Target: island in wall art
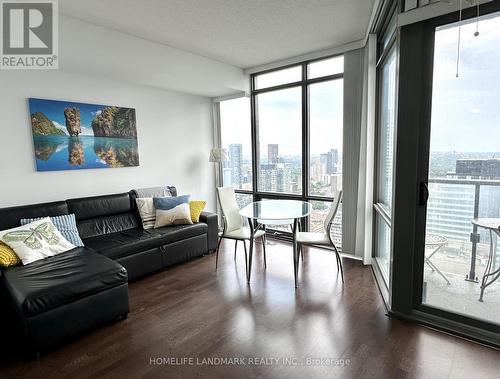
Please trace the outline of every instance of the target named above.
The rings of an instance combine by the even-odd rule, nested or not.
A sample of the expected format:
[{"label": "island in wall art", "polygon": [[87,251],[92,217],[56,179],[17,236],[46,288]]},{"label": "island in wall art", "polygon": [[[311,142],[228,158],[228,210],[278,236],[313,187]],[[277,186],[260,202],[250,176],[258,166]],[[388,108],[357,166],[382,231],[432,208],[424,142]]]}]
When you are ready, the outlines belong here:
[{"label": "island in wall art", "polygon": [[128,167],[139,166],[137,135],[135,109],[122,107],[30,98],[29,102],[30,116],[37,171],[49,171],[83,169]]}]

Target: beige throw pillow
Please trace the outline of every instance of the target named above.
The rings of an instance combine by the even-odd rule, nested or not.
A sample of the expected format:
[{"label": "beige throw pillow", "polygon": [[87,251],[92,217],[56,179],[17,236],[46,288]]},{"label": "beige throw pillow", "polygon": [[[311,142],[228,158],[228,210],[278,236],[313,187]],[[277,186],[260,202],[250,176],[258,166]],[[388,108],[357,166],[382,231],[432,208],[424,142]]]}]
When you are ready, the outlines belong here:
[{"label": "beige throw pillow", "polygon": [[190,208],[188,203],[184,203],[178,205],[173,208],[168,210],[156,209],[156,215],[155,228],[171,225],[176,225],[193,224],[190,213]]}]

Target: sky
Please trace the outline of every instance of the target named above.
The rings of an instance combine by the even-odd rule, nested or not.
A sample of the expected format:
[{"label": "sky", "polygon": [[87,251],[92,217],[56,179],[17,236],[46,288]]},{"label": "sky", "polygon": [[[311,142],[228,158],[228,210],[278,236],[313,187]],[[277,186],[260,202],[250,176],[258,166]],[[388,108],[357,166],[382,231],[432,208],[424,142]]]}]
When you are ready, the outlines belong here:
[{"label": "sky", "polygon": [[221,133],[222,146],[227,148],[229,144],[242,144],[242,155],[247,158],[251,156],[251,129],[250,102],[247,97],[240,98],[224,101],[220,103]]},{"label": "sky", "polygon": [[456,79],[456,68],[458,29],[457,24],[436,30],[434,65],[431,137],[431,151],[488,152],[500,152],[500,13],[484,18],[479,23],[479,37],[474,37],[476,26],[475,20],[470,20],[461,27],[461,47],[459,65],[459,77]]},{"label": "sky", "polygon": [[[475,19],[463,23],[461,31],[461,48],[459,64],[459,77],[456,76],[458,29],[457,23],[439,28],[436,32],[435,46],[431,135],[431,151],[488,152],[500,152],[500,13],[480,18],[479,26],[479,37],[474,37],[476,26]],[[297,88],[259,95],[257,101],[259,109],[260,139],[262,155],[267,155],[267,144],[279,143],[280,155],[301,155],[301,123],[300,92]],[[342,150],[342,81],[338,81],[335,86],[330,83],[311,86],[311,151],[313,155],[326,152],[333,147]],[[250,107],[248,98],[242,98],[221,103],[222,132],[223,146],[240,142],[243,146],[243,156],[250,157]],[[291,69],[283,71],[282,75],[273,80],[279,82],[295,80],[297,73]],[[266,77],[264,82],[268,83],[271,77]]]},{"label": "sky", "polygon": [[64,109],[68,107],[78,107],[80,110],[81,125],[82,131],[82,135],[93,135],[91,124],[96,115],[102,111],[108,105],[102,105],[79,103],[30,98],[29,100],[30,114],[37,112],[42,112],[59,128],[67,132],[64,114]]}]

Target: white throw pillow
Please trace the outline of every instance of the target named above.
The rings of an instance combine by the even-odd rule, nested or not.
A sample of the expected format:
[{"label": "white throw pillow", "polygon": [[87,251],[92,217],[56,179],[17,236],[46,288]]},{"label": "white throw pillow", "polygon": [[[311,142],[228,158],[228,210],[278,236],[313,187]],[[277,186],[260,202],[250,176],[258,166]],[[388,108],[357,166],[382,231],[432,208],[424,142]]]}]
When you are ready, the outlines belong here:
[{"label": "white throw pillow", "polygon": [[12,248],[21,260],[24,265],[34,262],[41,259],[59,254],[75,248],[76,247],[64,238],[54,225],[49,217],[27,224],[23,226],[7,230],[0,231],[0,240]]},{"label": "white throw pillow", "polygon": [[156,209],[156,215],[155,228],[171,225],[176,225],[193,224],[191,219],[190,208],[188,203],[182,203],[169,210]]},{"label": "white throw pillow", "polygon": [[156,214],[154,205],[153,198],[136,198],[136,202],[138,209],[139,214],[141,218],[144,229],[151,229],[155,227]]}]

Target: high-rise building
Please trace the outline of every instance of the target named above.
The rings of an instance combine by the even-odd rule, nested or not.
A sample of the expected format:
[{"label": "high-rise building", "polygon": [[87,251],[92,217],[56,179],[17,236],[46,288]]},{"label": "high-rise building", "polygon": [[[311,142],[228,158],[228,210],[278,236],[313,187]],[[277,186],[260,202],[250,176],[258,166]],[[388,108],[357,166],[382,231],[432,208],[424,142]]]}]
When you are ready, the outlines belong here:
[{"label": "high-rise building", "polygon": [[268,144],[268,164],[277,164],[278,162],[278,144]]},{"label": "high-rise building", "polygon": [[276,191],[279,192],[290,192],[291,188],[291,169],[286,167],[284,164],[278,164],[276,170],[277,170],[276,181]]},{"label": "high-rise building", "polygon": [[335,174],[338,172],[338,162],[339,158],[338,149],[331,149],[326,155],[326,175]]},{"label": "high-rise building", "polygon": [[318,182],[322,182],[324,179],[324,165],[320,163],[316,163],[311,166],[311,177],[314,181]]},{"label": "high-rise building", "polygon": [[268,192],[290,192],[292,188],[292,178],[291,169],[285,165],[280,163],[281,164],[265,164],[261,165],[260,176],[260,187],[261,191]]},{"label": "high-rise building", "polygon": [[276,191],[277,175],[276,165],[266,164],[262,164],[260,168],[260,190],[266,192],[271,192]]},{"label": "high-rise building", "polygon": [[427,232],[444,236],[448,238],[469,241],[472,230],[472,226],[471,221],[474,217],[474,187],[460,184],[436,183],[429,183],[429,190],[432,195],[429,199],[427,206]]},{"label": "high-rise building", "polygon": [[500,179],[500,158],[493,158],[489,159],[456,159],[456,169],[454,174],[450,173],[451,176],[454,176],[459,178],[468,179],[496,180]]},{"label": "high-rise building", "polygon": [[[475,186],[457,183],[435,183],[431,181],[429,189],[431,194],[427,207],[427,232],[439,234],[451,239],[469,241],[472,230],[471,221],[474,217],[474,209],[476,197]],[[464,179],[491,180],[500,179],[500,159],[456,159],[456,171],[447,173],[447,179]],[[478,214],[482,217],[496,218],[500,217],[500,187],[481,185],[480,189]],[[482,240],[489,238],[486,230],[478,230]]]},{"label": "high-rise building", "polygon": [[342,190],[342,174],[333,174],[329,176],[329,182],[332,194],[333,192],[337,190]]},{"label": "high-rise building", "polygon": [[229,168],[231,172],[231,185],[237,188],[241,188],[242,184],[242,144],[229,144]]},{"label": "high-rise building", "polygon": [[324,166],[325,168],[325,173],[326,171],[326,170],[328,159],[329,154],[327,153],[323,154],[320,154],[320,164]]}]

